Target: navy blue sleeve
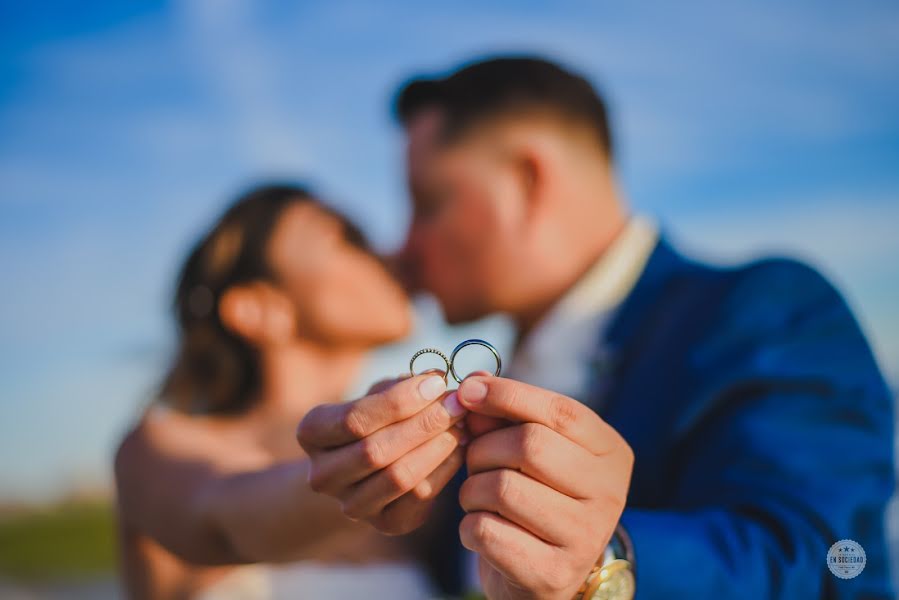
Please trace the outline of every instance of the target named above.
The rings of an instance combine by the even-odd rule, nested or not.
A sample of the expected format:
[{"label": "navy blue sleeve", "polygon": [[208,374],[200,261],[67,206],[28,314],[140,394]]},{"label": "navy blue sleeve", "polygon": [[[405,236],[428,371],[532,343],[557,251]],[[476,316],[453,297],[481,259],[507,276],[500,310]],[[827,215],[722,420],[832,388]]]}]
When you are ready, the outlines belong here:
[{"label": "navy blue sleeve", "polygon": [[[673,485],[662,509],[626,509],[622,522],[635,544],[638,598],[776,598],[892,598],[883,522],[885,509],[894,487],[892,398],[862,333],[841,296],[816,271],[793,261],[772,259],[733,273],[722,303],[708,309],[715,313],[708,331],[685,359],[696,381],[688,408],[672,425],[677,432],[671,459]],[[865,570],[855,579],[840,580],[827,571],[826,554],[831,545],[844,537],[860,542],[868,554]]]}]

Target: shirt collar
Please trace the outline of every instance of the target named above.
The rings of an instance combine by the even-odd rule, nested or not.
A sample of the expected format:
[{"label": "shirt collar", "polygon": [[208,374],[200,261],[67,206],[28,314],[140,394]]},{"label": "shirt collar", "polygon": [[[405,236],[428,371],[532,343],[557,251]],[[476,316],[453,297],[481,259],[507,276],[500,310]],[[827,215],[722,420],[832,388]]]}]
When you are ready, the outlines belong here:
[{"label": "shirt collar", "polygon": [[596,351],[600,333],[612,313],[630,293],[643,271],[650,255],[658,240],[658,229],[653,222],[644,217],[634,215],[608,248],[588,270],[564,295],[536,325],[521,343],[506,372],[508,377],[584,400],[590,363]]}]

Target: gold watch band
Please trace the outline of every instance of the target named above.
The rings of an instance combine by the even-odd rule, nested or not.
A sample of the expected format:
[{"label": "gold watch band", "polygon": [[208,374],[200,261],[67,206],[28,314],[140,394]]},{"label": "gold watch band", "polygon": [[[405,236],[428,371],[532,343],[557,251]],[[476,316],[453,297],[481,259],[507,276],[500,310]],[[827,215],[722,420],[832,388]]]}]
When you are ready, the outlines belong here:
[{"label": "gold watch band", "polygon": [[[619,525],[614,536],[621,536],[616,540],[610,541],[602,555],[597,561],[583,583],[574,596],[573,600],[633,600],[635,593],[636,584],[633,565],[630,560],[632,555],[629,538]],[[624,549],[616,552],[616,548],[620,549],[624,545]]]},{"label": "gold watch band", "polygon": [[577,598],[584,600],[633,600],[635,593],[635,579],[630,563],[623,559],[615,559],[610,562],[605,563],[596,573],[591,575],[585,583],[585,591]]}]

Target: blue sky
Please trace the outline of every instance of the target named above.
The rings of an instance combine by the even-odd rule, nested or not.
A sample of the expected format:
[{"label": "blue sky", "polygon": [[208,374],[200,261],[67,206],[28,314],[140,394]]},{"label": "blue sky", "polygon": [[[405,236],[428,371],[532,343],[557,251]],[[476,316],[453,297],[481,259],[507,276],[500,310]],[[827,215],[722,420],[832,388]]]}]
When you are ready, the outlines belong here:
[{"label": "blue sky", "polygon": [[[359,221],[383,250],[400,241],[408,216],[402,178],[400,135],[388,117],[389,99],[396,84],[414,73],[446,69],[462,60],[497,51],[531,51],[553,56],[588,75],[609,98],[618,139],[621,185],[636,210],[655,215],[684,250],[728,263],[771,252],[795,254],[814,263],[842,288],[874,343],[881,364],[894,382],[899,378],[899,8],[894,2],[652,2],[616,4],[588,2],[304,3],[205,0],[179,3],[2,3],[0,20],[0,276],[5,283],[0,300],[0,498],[49,494],[79,481],[104,482],[114,442],[148,398],[172,342],[166,303],[177,263],[193,239],[241,187],[268,176],[304,179]],[[401,371],[405,347],[375,359],[373,370]],[[417,337],[448,346],[459,334],[426,327]],[[469,331],[508,334],[494,322]]]}]

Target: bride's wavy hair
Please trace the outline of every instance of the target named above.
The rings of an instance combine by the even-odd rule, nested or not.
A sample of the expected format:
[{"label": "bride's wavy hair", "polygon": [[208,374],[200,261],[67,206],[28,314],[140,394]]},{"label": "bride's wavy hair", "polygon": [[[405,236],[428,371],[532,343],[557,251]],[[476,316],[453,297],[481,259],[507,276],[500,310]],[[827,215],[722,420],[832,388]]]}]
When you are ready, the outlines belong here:
[{"label": "bride's wavy hair", "polygon": [[223,293],[232,286],[262,280],[278,284],[266,257],[269,240],[285,208],[295,203],[313,203],[339,218],[345,226],[345,239],[363,248],[368,247],[360,231],[342,215],[320,203],[306,187],[291,185],[266,185],[249,190],[237,200],[191,250],[180,271],[174,297],[173,308],[178,327],[178,343],[175,358],[161,384],[159,399],[177,410],[192,414],[240,414],[252,405],[261,386],[261,373],[258,351],[248,342],[225,327],[220,319],[218,307]]}]

